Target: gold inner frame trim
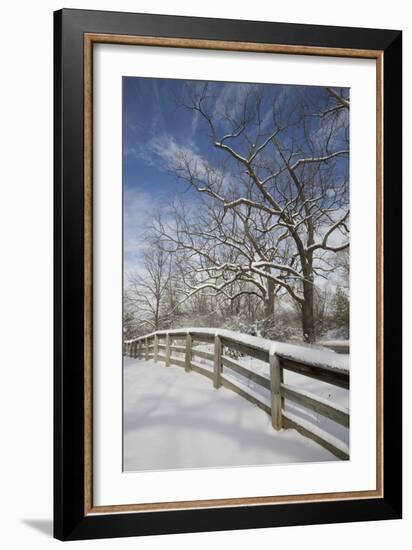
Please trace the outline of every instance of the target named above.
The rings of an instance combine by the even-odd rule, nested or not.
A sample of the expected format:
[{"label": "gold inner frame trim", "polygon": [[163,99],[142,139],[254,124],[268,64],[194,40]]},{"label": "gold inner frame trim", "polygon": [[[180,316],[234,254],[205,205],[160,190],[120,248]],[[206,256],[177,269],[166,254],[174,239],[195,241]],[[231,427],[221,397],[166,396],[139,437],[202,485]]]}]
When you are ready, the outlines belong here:
[{"label": "gold inner frame trim", "polygon": [[[379,50],[369,50],[244,42],[217,41],[211,40],[106,34],[86,33],[84,37],[84,267],[84,416],[84,511],[86,515],[176,510],[293,503],[383,498],[383,375],[383,261],[384,257],[383,240],[383,52]],[[363,58],[376,59],[376,270],[376,349],[377,355],[376,370],[376,490],[257,497],[252,497],[166,502],[153,502],[136,504],[94,506],[93,501],[93,47],[94,43],[232,51],[302,55]]]}]

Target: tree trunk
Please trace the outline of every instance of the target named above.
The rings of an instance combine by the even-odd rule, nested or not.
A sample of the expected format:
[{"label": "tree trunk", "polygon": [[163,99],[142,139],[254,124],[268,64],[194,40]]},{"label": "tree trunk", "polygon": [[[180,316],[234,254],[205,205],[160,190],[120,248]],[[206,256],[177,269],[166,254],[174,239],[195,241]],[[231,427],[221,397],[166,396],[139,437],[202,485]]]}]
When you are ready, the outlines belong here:
[{"label": "tree trunk", "polygon": [[273,281],[268,281],[268,295],[265,301],[265,317],[269,320],[273,317],[274,309],[275,283],[274,285]]},{"label": "tree trunk", "polygon": [[273,319],[275,299],[275,288],[276,288],[275,284],[271,279],[267,279],[267,296],[264,303],[264,314],[265,318],[264,327],[265,332],[272,327],[273,323]]},{"label": "tree trunk", "polygon": [[303,287],[304,301],[302,305],[302,324],[303,338],[305,342],[312,343],[315,341],[315,333],[314,310],[314,286],[309,282],[304,282]]}]

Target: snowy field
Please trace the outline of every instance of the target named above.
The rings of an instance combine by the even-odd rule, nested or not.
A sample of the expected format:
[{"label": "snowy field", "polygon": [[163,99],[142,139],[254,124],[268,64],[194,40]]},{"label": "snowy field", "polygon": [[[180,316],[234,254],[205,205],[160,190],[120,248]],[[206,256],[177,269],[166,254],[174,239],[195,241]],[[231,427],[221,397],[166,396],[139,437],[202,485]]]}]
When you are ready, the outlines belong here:
[{"label": "snowy field", "polygon": [[[343,408],[349,410],[349,391],[345,389],[298,374],[284,369],[284,383],[302,392],[308,392],[316,396],[327,400]],[[349,430],[333,421],[316,412],[296,403],[286,400],[285,403],[285,412],[293,414],[299,420],[310,426],[313,432],[318,428],[328,435],[331,441],[335,438],[343,443],[345,448],[349,449]],[[229,369],[223,369],[226,377],[250,393],[255,394],[262,401],[270,406],[270,396],[269,391],[250,380],[245,380],[245,378]],[[269,367],[267,363],[248,357],[241,357],[236,360],[247,368],[269,379]],[[335,354],[339,360],[345,361],[345,356]]]},{"label": "snowy field", "polygon": [[[181,367],[173,366],[166,368],[163,363],[157,363],[124,357],[124,471],[217,467],[327,461],[338,460],[335,456],[311,440],[298,434],[295,430],[283,430],[277,433],[272,427],[270,417],[263,411],[236,394],[222,387],[218,390],[214,389],[211,380],[194,372],[186,373]],[[326,397],[333,391],[333,397],[343,405],[348,399],[348,392],[290,373],[291,378],[285,378],[285,383],[296,385],[304,379],[307,384],[302,388]],[[295,408],[292,412],[308,416],[315,424],[320,420],[308,414]],[[252,369],[260,371],[265,367],[255,360]],[[251,393],[258,388],[248,387]]]}]

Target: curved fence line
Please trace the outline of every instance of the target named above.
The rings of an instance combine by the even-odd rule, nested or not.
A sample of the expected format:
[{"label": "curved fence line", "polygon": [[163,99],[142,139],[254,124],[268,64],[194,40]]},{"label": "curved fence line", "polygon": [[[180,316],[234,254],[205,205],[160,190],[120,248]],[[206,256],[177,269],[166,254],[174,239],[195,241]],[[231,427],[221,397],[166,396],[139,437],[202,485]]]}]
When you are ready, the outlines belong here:
[{"label": "curved fence line", "polygon": [[[346,358],[333,352],[290,345],[220,329],[191,328],[166,331],[158,331],[124,342],[124,354],[131,357],[147,360],[164,361],[166,367],[173,365],[183,367],[187,372],[194,371],[212,380],[216,389],[222,386],[238,394],[271,415],[273,429],[292,428],[315,441],[344,461],[349,458],[349,451],[346,444],[317,427],[284,410],[285,400],[289,400],[313,411],[349,429],[350,417],[348,410],[316,395],[285,384],[282,371],[286,370],[349,390],[350,376]],[[247,381],[251,381],[270,391],[270,406],[262,400],[262,396],[247,386],[243,387],[225,377],[224,368],[236,373]],[[241,364],[232,357],[234,352],[268,363],[270,378],[257,373]],[[197,348],[198,344],[213,344],[213,353]],[[209,369],[195,361],[198,357],[209,362]]]}]

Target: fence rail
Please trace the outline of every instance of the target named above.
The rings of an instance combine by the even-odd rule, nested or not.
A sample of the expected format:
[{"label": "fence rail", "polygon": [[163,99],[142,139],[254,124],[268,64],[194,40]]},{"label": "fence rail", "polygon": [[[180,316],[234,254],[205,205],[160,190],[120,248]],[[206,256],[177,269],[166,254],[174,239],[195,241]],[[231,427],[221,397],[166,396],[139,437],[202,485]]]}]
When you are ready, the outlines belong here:
[{"label": "fence rail", "polygon": [[[333,352],[317,350],[314,356],[305,349],[239,334],[221,329],[178,329],[167,331],[159,331],[124,342],[124,354],[131,357],[147,360],[164,361],[166,366],[175,365],[183,368],[188,372],[193,371],[212,380],[216,389],[222,386],[238,394],[271,415],[273,429],[293,428],[315,441],[341,459],[346,460],[350,457],[346,444],[320,429],[285,411],[285,400],[289,400],[315,412],[349,429],[350,417],[348,410],[318,396],[283,383],[284,369],[342,388],[349,389],[350,377],[348,368],[337,367]],[[242,365],[227,353],[233,352],[248,356],[268,363],[270,376],[267,378]],[[252,381],[270,392],[270,407],[257,392],[253,392],[249,387],[242,387],[225,376],[226,369],[239,375],[246,381]],[[197,349],[198,344],[213,344],[213,352]],[[209,361],[208,368],[196,362],[196,357]]]}]

